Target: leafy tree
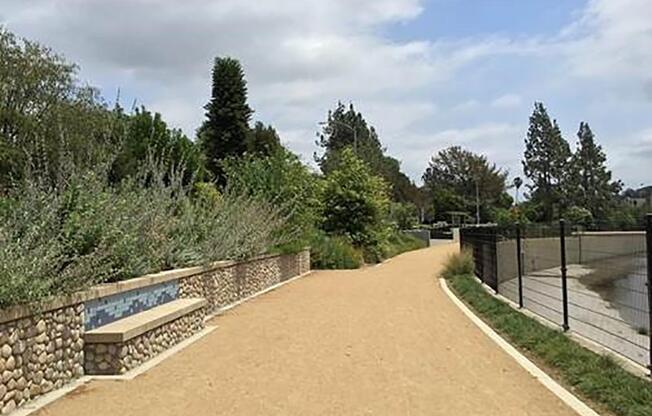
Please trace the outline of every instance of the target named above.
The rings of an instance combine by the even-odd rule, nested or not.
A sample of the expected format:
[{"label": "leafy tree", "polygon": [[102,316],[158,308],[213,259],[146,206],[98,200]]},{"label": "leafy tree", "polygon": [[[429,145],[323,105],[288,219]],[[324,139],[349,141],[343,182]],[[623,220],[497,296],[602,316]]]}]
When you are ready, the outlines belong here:
[{"label": "leafy tree", "polygon": [[[131,115],[124,115],[120,118],[124,121],[124,138],[119,152],[116,156],[112,166],[111,177],[113,181],[117,182],[127,177],[135,175],[150,156],[171,169],[183,168],[186,182],[194,175],[199,179],[203,176],[201,154],[197,146],[184,135],[180,130],[169,128],[159,113],[152,113],[143,106]],[[119,108],[114,111],[121,112]]]},{"label": "leafy tree", "polygon": [[91,166],[98,163],[104,145],[111,144],[113,137],[113,117],[100,98],[97,90],[76,83],[76,66],[69,63],[46,47],[34,42],[18,39],[11,33],[0,27],[0,115],[0,190],[9,186],[11,180],[19,180],[27,169],[39,174],[41,180],[53,182],[56,176],[63,175],[62,160],[72,160],[76,163]]},{"label": "leafy tree", "polygon": [[390,156],[384,155],[380,161],[380,166],[378,166],[377,171],[391,186],[391,194],[392,200],[404,203],[410,203],[419,207],[423,208],[423,198],[422,193],[409,177],[400,170],[400,161]]},{"label": "leafy tree", "polygon": [[606,221],[605,225],[617,230],[625,230],[630,229],[635,230],[639,230],[644,226],[646,214],[648,213],[648,209],[644,206],[630,206],[622,201],[618,201],[614,208],[609,211],[606,217]]},{"label": "leafy tree", "polygon": [[622,187],[620,181],[612,181],[612,175],[606,166],[606,156],[601,146],[597,144],[588,123],[581,122],[578,132],[578,144],[576,152],[572,156],[569,168],[569,174],[566,193],[569,199],[574,205],[589,210],[593,217],[604,218],[608,210],[612,208],[616,198]]},{"label": "leafy tree", "polygon": [[263,156],[263,157],[272,155],[279,151],[282,147],[278,133],[271,125],[266,126],[263,122],[257,121],[254,127],[250,132],[247,139],[246,148],[247,154],[258,156]]},{"label": "leafy tree", "polygon": [[335,110],[329,112],[321,134],[317,143],[324,151],[321,156],[315,155],[315,159],[325,175],[337,168],[340,162],[340,152],[347,148],[352,148],[355,155],[366,163],[376,175],[382,176],[391,187],[391,194],[392,200],[400,202],[409,202],[422,206],[422,197],[417,186],[400,169],[400,163],[397,159],[386,155],[374,126],[369,126],[361,113],[357,112],[352,103],[347,107],[339,101]]},{"label": "leafy tree", "polygon": [[590,210],[586,208],[577,206],[571,206],[565,213],[564,217],[572,224],[587,226],[590,226],[593,222],[593,216]]},{"label": "leafy tree", "polygon": [[341,162],[338,167],[326,176],[323,194],[323,222],[322,227],[326,232],[349,237],[357,247],[374,247],[382,242],[386,231],[385,219],[389,208],[389,201],[387,185],[381,177],[374,175],[370,168],[359,158],[354,153],[351,148],[345,148],[340,153]]},{"label": "leafy tree", "polygon": [[535,202],[540,203],[543,209],[543,220],[552,220],[556,210],[563,209],[563,183],[565,178],[567,167],[571,154],[569,145],[563,138],[556,122],[551,120],[543,104],[537,102],[530,118],[530,123],[525,143],[526,147],[523,162],[524,172],[533,184],[528,185],[530,192],[530,199]]},{"label": "leafy tree", "polygon": [[454,211],[463,211],[475,216],[476,204],[480,202],[480,213],[482,221],[490,219],[489,210],[493,207],[500,207],[507,208],[511,206],[512,200],[506,192],[506,186],[507,172],[497,168],[495,164],[490,164],[486,157],[473,153],[458,146],[454,146],[441,151],[431,159],[430,163],[423,176],[424,183],[432,199],[437,219],[446,219],[447,212]]},{"label": "leafy tree", "polygon": [[322,156],[315,155],[315,159],[320,166],[323,173],[327,174],[337,167],[339,152],[351,146],[355,155],[368,163],[372,160],[377,160],[382,157],[383,151],[377,134],[374,128],[368,125],[361,113],[356,111],[352,103],[347,107],[339,101],[336,109],[329,112],[317,145],[325,150]]},{"label": "leafy tree", "polygon": [[320,202],[321,181],[302,164],[298,157],[281,146],[270,155],[266,157],[256,157],[251,155],[241,158],[229,158],[224,163],[224,169],[227,181],[227,190],[240,195],[248,195],[260,198],[278,207],[285,217],[286,225],[283,231],[298,244],[307,244],[320,218]]},{"label": "leafy tree", "polygon": [[419,213],[416,205],[409,203],[395,203],[390,204],[390,219],[393,224],[395,224],[396,228],[400,230],[405,230],[414,228],[419,222]]},{"label": "leafy tree", "polygon": [[206,165],[208,170],[219,184],[224,185],[225,179],[221,163],[226,157],[240,157],[247,151],[247,139],[250,133],[249,123],[253,110],[247,105],[247,88],[243,69],[237,60],[227,57],[215,59],[212,74],[212,90],[210,102],[205,106],[206,114],[206,120],[198,131],[199,141],[205,155]]}]

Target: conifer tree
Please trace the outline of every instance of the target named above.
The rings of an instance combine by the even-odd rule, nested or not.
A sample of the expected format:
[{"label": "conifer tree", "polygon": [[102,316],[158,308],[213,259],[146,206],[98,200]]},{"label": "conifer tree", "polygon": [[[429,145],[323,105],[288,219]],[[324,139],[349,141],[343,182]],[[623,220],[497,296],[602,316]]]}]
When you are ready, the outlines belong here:
[{"label": "conifer tree", "polygon": [[577,149],[572,157],[569,169],[569,177],[567,183],[567,195],[569,199],[575,206],[589,210],[595,218],[603,218],[623,186],[619,181],[612,181],[612,173],[606,168],[606,156],[601,146],[596,143],[594,135],[587,123],[581,122],[577,133],[578,139]]},{"label": "conifer tree", "polygon": [[338,168],[341,161],[341,153],[344,149],[351,148],[356,157],[368,164],[374,174],[382,176],[390,185],[392,200],[400,202],[411,202],[419,206],[423,206],[423,197],[416,186],[405,173],[401,171],[400,161],[386,154],[376,130],[373,126],[369,125],[362,114],[356,110],[352,103],[348,107],[339,101],[334,111],[329,111],[322,133],[316,144],[324,150],[322,156],[315,155],[315,159],[325,175]]},{"label": "conifer tree", "polygon": [[215,59],[212,74],[212,92],[210,102],[205,106],[206,114],[206,119],[198,132],[200,144],[205,156],[207,170],[211,172],[217,182],[222,185],[224,184],[224,176],[221,161],[227,157],[239,157],[245,153],[247,146],[247,139],[250,131],[249,124],[253,111],[247,104],[247,88],[243,70],[238,60],[227,57]]},{"label": "conifer tree", "polygon": [[536,101],[533,113],[530,118],[530,123],[525,143],[526,147],[523,162],[524,172],[531,182],[529,187],[531,201],[540,205],[542,209],[543,217],[539,219],[548,221],[561,214],[565,206],[565,202],[563,198],[563,184],[566,177],[566,172],[571,154],[569,145],[564,139],[556,122],[550,118],[543,104]]}]

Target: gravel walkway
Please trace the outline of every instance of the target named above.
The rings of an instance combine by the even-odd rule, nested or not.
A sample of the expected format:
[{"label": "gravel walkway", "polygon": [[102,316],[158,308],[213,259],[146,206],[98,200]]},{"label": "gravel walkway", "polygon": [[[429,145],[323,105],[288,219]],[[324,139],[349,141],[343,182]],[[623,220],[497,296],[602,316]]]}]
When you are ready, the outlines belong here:
[{"label": "gravel walkway", "polygon": [[238,307],[212,321],[219,329],[132,381],[94,381],[39,412],[40,416],[167,415],[476,415],[497,416],[548,415],[563,416],[575,414],[519,366],[490,340],[457,309],[440,289],[436,279],[438,269],[448,254],[456,250],[452,244],[438,246],[405,254],[378,266],[354,271],[319,271]]}]

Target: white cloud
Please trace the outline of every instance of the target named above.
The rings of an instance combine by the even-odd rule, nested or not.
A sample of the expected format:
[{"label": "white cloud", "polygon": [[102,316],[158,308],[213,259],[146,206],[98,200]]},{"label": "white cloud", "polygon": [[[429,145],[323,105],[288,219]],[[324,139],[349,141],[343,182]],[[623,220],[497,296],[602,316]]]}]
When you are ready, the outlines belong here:
[{"label": "white cloud", "polygon": [[478,100],[474,99],[470,99],[462,102],[451,107],[451,111],[456,112],[464,112],[473,111],[478,109],[481,108],[482,104]]},{"label": "white cloud", "polygon": [[[41,41],[81,65],[83,78],[106,89],[106,95],[113,96],[116,87],[122,87],[123,96],[135,97],[150,108],[163,112],[166,120],[192,134],[203,118],[203,106],[208,98],[212,57],[228,54],[242,60],[249,84],[249,98],[258,118],[275,125],[288,144],[310,161],[318,123],[338,100],[354,102],[378,130],[385,145],[415,179],[420,176],[431,155],[447,145],[458,144],[488,155],[491,159],[517,173],[532,98],[554,103],[551,113],[560,115],[562,124],[573,126],[586,117],[608,118],[611,125],[627,125],[629,132],[652,130],[652,124],[645,115],[652,109],[652,3],[648,0],[591,0],[574,24],[555,35],[529,37],[489,36],[466,38],[392,40],[384,30],[389,24],[408,23],[420,14],[426,3],[421,0],[266,0],[175,1],[130,0],[2,0],[0,22],[19,35]],[[632,134],[625,145],[615,129],[596,132],[618,159],[632,143],[648,143]],[[615,173],[630,182],[645,180],[648,174],[626,163],[614,162]]]},{"label": "white cloud", "polygon": [[608,152],[610,159],[610,167],[616,172],[630,169],[634,169],[638,171],[640,176],[631,176],[635,180],[630,180],[629,186],[636,187],[642,184],[650,185],[650,170],[649,168],[652,164],[652,128],[648,128],[635,132],[631,135],[622,139],[622,142],[627,144],[626,146],[616,147]]},{"label": "white cloud", "polygon": [[518,124],[500,123],[487,123],[467,128],[448,129],[428,134],[411,136],[404,139],[404,145],[401,151],[403,161],[407,171],[413,178],[420,178],[432,156],[436,155],[439,151],[452,146],[461,146],[474,152],[485,155],[493,162],[513,173],[520,171],[520,161],[522,142],[524,135],[524,126]]},{"label": "white cloud", "polygon": [[495,108],[507,109],[520,107],[522,104],[522,100],[520,96],[516,94],[505,94],[493,100],[490,105]]},{"label": "white cloud", "polygon": [[648,98],[652,97],[652,34],[652,3],[648,0],[591,0],[580,20],[565,31],[566,40],[563,45],[566,49],[569,67],[575,76],[600,80],[608,84],[618,84],[626,88],[628,92],[645,92]]}]

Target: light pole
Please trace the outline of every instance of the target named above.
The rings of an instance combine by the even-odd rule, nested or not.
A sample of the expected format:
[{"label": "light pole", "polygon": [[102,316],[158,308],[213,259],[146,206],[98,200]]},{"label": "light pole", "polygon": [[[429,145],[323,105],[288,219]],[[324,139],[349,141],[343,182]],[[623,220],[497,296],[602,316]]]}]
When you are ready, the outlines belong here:
[{"label": "light pole", "polygon": [[515,195],[515,204],[518,208],[519,198],[519,190],[523,183],[523,181],[520,177],[516,177],[513,181],[513,186],[514,186],[516,190]]},{"label": "light pole", "polygon": [[[353,132],[353,144],[354,152],[357,156],[357,130],[353,126],[338,120],[331,120],[329,121],[335,124],[340,125],[349,129]],[[319,122],[318,124],[323,126],[329,124],[329,122]]]},{"label": "light pole", "polygon": [[479,185],[479,181],[476,177],[475,185],[476,197],[476,224],[479,225],[480,223],[480,202]]}]

